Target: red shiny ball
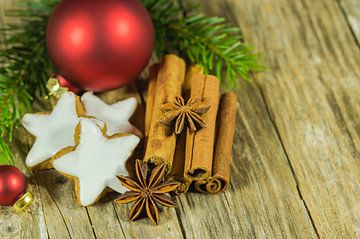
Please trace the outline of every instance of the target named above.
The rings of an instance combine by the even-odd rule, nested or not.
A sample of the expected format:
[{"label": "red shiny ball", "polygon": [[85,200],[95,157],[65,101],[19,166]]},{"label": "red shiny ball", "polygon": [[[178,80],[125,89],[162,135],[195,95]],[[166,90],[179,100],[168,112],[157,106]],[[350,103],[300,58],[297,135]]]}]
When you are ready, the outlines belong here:
[{"label": "red shiny ball", "polygon": [[0,168],[0,205],[3,206],[10,206],[14,204],[26,191],[27,181],[25,175],[17,168],[13,166],[7,165],[1,165]]},{"label": "red shiny ball", "polygon": [[50,56],[59,74],[75,85],[84,89],[98,92],[116,88],[126,84],[130,82],[140,74],[147,64],[152,52],[154,45],[154,29],[151,18],[146,9],[138,0],[62,0],[55,9],[49,21],[47,32],[47,45]]}]

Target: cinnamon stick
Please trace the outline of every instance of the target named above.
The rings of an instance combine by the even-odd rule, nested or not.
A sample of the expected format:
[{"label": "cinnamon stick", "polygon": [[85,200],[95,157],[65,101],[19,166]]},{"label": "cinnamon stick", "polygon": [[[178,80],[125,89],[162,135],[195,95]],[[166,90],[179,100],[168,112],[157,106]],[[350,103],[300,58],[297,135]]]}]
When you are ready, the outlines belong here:
[{"label": "cinnamon stick", "polygon": [[187,101],[190,96],[191,85],[191,81],[194,76],[198,74],[202,74],[204,73],[204,69],[202,66],[198,65],[193,65],[187,69],[186,76],[183,86],[183,95],[185,100]]},{"label": "cinnamon stick", "polygon": [[179,194],[186,193],[188,190],[190,186],[191,182],[187,180],[183,177],[184,173],[185,154],[186,138],[186,131],[184,131],[179,135],[178,135],[175,152],[174,157],[173,165],[171,171],[169,175],[169,179],[179,182],[181,183],[175,191],[175,193],[179,195]]},{"label": "cinnamon stick", "polygon": [[147,141],[147,138],[149,134],[152,117],[154,106],[156,86],[157,79],[159,68],[159,64],[155,64],[150,67],[150,76],[148,82],[147,95],[146,100],[146,104],[145,123],[145,138]]},{"label": "cinnamon stick", "polygon": [[212,171],[212,177],[208,179],[199,181],[195,183],[195,189],[200,192],[205,193],[211,193],[211,194],[223,192],[228,187],[230,179],[230,166],[232,155],[232,151],[233,139],[235,130],[236,116],[236,111],[237,97],[233,92],[229,92],[224,94],[221,100],[220,112],[217,121],[217,140],[215,148],[213,168]]},{"label": "cinnamon stick", "polygon": [[165,103],[174,101],[175,96],[180,96],[183,82],[184,82],[186,66],[184,61],[180,58],[174,55],[166,55],[161,63],[156,80],[156,84],[154,96],[154,102],[152,106],[151,122],[149,128],[147,142],[144,159],[144,162],[156,165],[164,162],[167,168],[167,172],[169,173],[172,167],[176,143],[176,136],[172,129],[158,121],[162,115],[161,106]]},{"label": "cinnamon stick", "polygon": [[[170,178],[181,183],[179,187],[175,191],[176,194],[181,194],[187,192],[191,183],[191,181],[186,180],[184,177],[185,152],[186,146],[186,131],[184,131],[179,135],[178,135],[175,153],[174,158],[173,166],[170,173]],[[183,96],[187,102],[190,96],[190,92],[191,80],[194,75],[199,74],[203,74],[204,70],[202,66],[195,65],[188,68],[186,74],[185,81],[183,85]]]},{"label": "cinnamon stick", "polygon": [[220,97],[220,84],[218,79],[213,76],[207,76],[200,74],[195,74],[191,80],[191,97],[200,98],[205,102],[211,106],[207,113],[202,116],[207,125],[207,127],[195,132],[191,132],[188,128],[187,130],[184,177],[188,181],[195,181],[207,179],[211,176],[213,158],[213,154],[215,138],[215,133],[216,119]]}]

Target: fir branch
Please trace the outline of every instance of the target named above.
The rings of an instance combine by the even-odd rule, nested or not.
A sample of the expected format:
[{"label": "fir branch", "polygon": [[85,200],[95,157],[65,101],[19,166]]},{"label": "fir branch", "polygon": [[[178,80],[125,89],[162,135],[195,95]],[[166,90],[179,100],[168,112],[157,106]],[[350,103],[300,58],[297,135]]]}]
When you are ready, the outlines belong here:
[{"label": "fir branch", "polygon": [[[250,80],[249,75],[251,71],[258,71],[264,69],[258,62],[258,55],[253,53],[252,47],[243,43],[239,28],[229,25],[224,18],[214,17],[208,17],[201,14],[192,14],[189,10],[197,7],[186,1],[179,4],[177,0],[142,0],[152,16],[156,31],[156,50],[158,55],[162,55],[164,51],[168,50],[170,45],[189,59],[191,63],[203,65],[206,73],[211,73],[216,74],[221,81],[223,88],[236,88],[238,85],[238,76],[246,80]],[[222,74],[226,71],[226,75]]]},{"label": "fir branch", "polygon": [[[237,76],[239,76],[246,80],[250,80],[249,75],[250,71],[257,71],[263,68],[258,64],[258,56],[252,53],[252,47],[241,42],[240,30],[236,27],[232,27],[226,23],[224,18],[214,17],[208,17],[200,14],[200,15],[191,16],[180,19],[178,23],[169,26],[170,31],[167,36],[177,49],[182,50],[192,63],[203,65],[206,73],[215,73],[221,81],[224,88],[234,88],[238,87],[238,83]],[[226,73],[226,77],[222,75],[224,70]]]},{"label": "fir branch", "polygon": [[167,48],[167,42],[168,26],[177,23],[182,13],[183,15],[183,10],[181,6],[177,4],[177,2],[173,0],[141,0],[144,5],[147,9],[152,19],[154,26],[156,34],[155,45],[155,51],[157,56],[160,57],[163,55]]},{"label": "fir branch", "polygon": [[4,37],[1,43],[5,48],[0,51],[0,103],[0,164],[14,164],[12,154],[8,143],[12,141],[13,129],[17,127],[23,114],[30,110],[33,97],[37,91],[42,95],[46,95],[46,89],[45,84],[53,68],[47,55],[45,44],[45,32],[49,15],[57,1],[53,0],[42,0],[35,3],[27,2],[23,2],[20,9],[13,10],[5,12],[7,17],[17,17],[17,23],[8,24],[0,30]]}]

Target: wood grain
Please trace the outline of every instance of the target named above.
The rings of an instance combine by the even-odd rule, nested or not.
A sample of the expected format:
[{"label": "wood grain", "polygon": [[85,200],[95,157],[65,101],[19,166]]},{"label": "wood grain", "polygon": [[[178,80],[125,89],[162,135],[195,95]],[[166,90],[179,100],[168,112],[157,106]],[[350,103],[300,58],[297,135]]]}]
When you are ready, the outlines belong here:
[{"label": "wood grain", "polygon": [[216,9],[234,9],[235,14],[229,15],[234,22],[240,25],[246,39],[263,52],[269,69],[266,73],[254,76],[282,144],[296,180],[299,193],[307,208],[316,230],[320,237],[329,238],[356,238],[360,236],[360,215],[359,211],[360,187],[359,153],[360,139],[359,123],[360,105],[360,68],[359,47],[336,1],[313,1],[309,0],[297,1],[256,1],[229,1],[215,1],[219,4],[206,5],[215,13]]},{"label": "wood grain", "polygon": [[351,29],[354,35],[357,39],[357,42],[359,46],[360,44],[360,1],[356,0],[338,0],[339,4],[340,4],[340,8],[343,13],[344,17],[346,18]]},{"label": "wood grain", "polygon": [[[48,238],[48,234],[45,221],[44,212],[44,203],[40,200],[36,200],[28,209],[27,213],[21,214],[15,214],[11,208],[0,207],[0,238]],[[22,159],[24,159],[29,149],[27,142],[28,142],[28,138],[26,137],[17,138],[17,136],[14,140],[14,147],[12,147],[17,166],[20,169],[24,172],[28,179],[28,186],[27,190],[33,194],[35,198],[41,198],[40,186],[34,174],[28,171]],[[25,135],[23,128],[16,131],[16,135]]]},{"label": "wood grain", "polygon": [[[176,198],[180,207],[176,209],[163,208],[159,227],[155,227],[147,219],[136,222],[127,221],[130,206],[114,205],[113,200],[117,194],[109,194],[94,206],[83,208],[77,205],[73,189],[73,182],[51,170],[34,173],[28,172],[23,162],[32,140],[23,129],[18,129],[13,146],[17,164],[29,177],[29,189],[37,199],[26,214],[15,214],[8,208],[0,207],[0,238],[304,238],[360,238],[360,56],[359,4],[357,0],[278,0],[274,1],[260,0],[198,0],[204,2],[204,13],[224,16],[241,28],[247,42],[254,45],[262,54],[269,70],[253,76],[254,83],[242,83],[238,92],[238,113],[233,154],[231,182],[229,190],[224,194],[209,196],[191,192]],[[101,95],[106,102],[112,103],[129,96],[135,96],[140,104],[146,102],[146,92],[134,84],[124,88]],[[141,104],[132,122],[143,131],[144,105]],[[3,22],[3,9],[12,5],[16,1],[0,0],[0,26]],[[141,155],[141,148],[137,156]]]},{"label": "wood grain", "polygon": [[229,190],[223,194],[211,196],[190,193],[180,198],[180,206],[178,210],[189,238],[218,238],[226,234],[225,238],[269,238],[315,238],[316,234],[304,205],[297,191],[296,183],[294,179],[285,154],[277,137],[276,132],[266,111],[262,98],[255,85],[242,84],[242,90],[237,92],[239,98],[238,113],[238,121],[236,130],[233,154],[231,184]]}]

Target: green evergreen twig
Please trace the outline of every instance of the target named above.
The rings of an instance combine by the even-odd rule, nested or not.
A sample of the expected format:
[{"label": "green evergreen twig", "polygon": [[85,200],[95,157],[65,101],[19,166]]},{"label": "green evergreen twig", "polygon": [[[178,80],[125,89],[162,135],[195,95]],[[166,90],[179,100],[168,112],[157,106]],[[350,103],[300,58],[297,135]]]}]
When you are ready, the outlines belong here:
[{"label": "green evergreen twig", "polygon": [[24,113],[30,110],[33,97],[37,91],[43,96],[46,92],[45,83],[53,70],[45,48],[45,31],[50,13],[56,1],[52,0],[41,0],[40,2],[34,3],[27,2],[20,6],[21,8],[15,10],[7,11],[5,16],[16,18],[17,23],[9,24],[2,28],[1,32],[4,38],[1,43],[4,47],[0,52],[0,145],[0,164],[15,164],[12,160],[13,156],[9,147],[9,143],[12,139],[14,127],[18,126],[20,120]]},{"label": "green evergreen twig", "polygon": [[[142,0],[152,16],[156,31],[156,52],[161,56],[164,52],[169,50],[169,46],[178,51],[190,60],[191,63],[203,65],[206,73],[216,74],[221,81],[223,88],[234,88],[238,86],[238,76],[246,80],[250,80],[249,75],[251,71],[258,71],[263,69],[258,60],[258,55],[253,53],[252,47],[243,43],[239,28],[229,25],[224,18],[214,17],[210,17],[200,14],[192,14],[192,10],[197,7],[186,1],[179,5],[177,0]],[[227,75],[222,75],[224,71]]]}]

